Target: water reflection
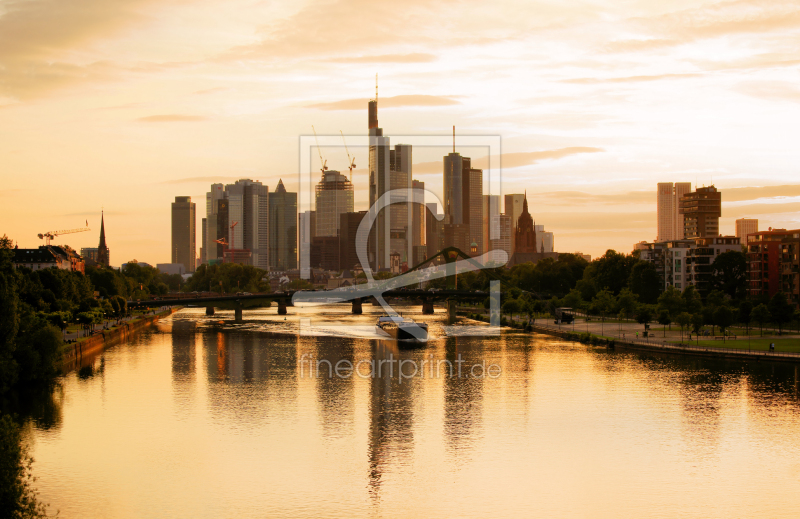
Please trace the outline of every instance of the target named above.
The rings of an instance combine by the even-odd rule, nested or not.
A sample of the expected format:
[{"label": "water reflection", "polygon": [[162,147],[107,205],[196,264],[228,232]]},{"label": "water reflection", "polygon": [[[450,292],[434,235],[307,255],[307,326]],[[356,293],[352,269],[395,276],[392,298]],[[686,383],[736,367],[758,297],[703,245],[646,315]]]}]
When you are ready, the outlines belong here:
[{"label": "water reflection", "polygon": [[444,431],[448,446],[456,460],[467,455],[469,446],[479,439],[482,422],[483,389],[484,377],[473,377],[473,370],[476,374],[480,371],[474,369],[474,365],[482,365],[485,359],[482,337],[451,337],[445,341],[445,359],[451,363],[453,376],[444,377]]}]

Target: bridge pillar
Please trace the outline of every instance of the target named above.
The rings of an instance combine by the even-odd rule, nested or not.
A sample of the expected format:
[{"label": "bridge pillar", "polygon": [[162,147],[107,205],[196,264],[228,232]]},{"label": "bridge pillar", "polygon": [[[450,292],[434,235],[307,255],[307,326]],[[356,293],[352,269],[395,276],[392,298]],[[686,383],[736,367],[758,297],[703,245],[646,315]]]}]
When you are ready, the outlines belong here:
[{"label": "bridge pillar", "polygon": [[380,306],[380,304],[378,300],[373,296],[371,296],[370,299],[371,304],[374,306]]},{"label": "bridge pillar", "polygon": [[362,302],[360,298],[357,298],[352,300],[352,314],[361,315],[362,313]]},{"label": "bridge pillar", "polygon": [[456,320],[456,300],[452,299],[447,299],[447,324],[450,325],[454,324]]},{"label": "bridge pillar", "polygon": [[212,305],[212,307],[206,307],[205,311],[205,315],[209,316],[213,316],[215,313],[215,309]]},{"label": "bridge pillar", "polygon": [[243,309],[240,307],[236,308],[235,307],[234,313],[235,311],[235,322],[240,323],[243,321]]},{"label": "bridge pillar", "polygon": [[282,301],[278,301],[278,315],[287,315],[287,304],[285,301],[281,300]]},{"label": "bridge pillar", "polygon": [[433,301],[428,300],[424,300],[422,304],[422,314],[425,315],[429,315],[434,314],[434,306]]}]

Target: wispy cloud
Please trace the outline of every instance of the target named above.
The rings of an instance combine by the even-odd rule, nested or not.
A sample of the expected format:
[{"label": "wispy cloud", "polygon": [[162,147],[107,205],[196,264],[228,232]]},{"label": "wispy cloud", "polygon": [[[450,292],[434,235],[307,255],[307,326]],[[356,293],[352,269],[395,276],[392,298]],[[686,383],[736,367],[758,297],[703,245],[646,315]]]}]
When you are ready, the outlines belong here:
[{"label": "wispy cloud", "polygon": [[427,53],[411,53],[407,54],[393,54],[373,55],[351,56],[332,58],[326,61],[342,63],[419,63],[432,62],[438,60],[435,55]]},{"label": "wispy cloud", "polygon": [[138,118],[135,120],[142,122],[151,122],[155,123],[164,122],[191,122],[204,121],[208,119],[207,117],[194,115],[174,114],[161,114],[157,115],[147,116]]},{"label": "wispy cloud", "polygon": [[163,181],[161,184],[175,185],[182,184],[187,184],[200,183],[205,184],[220,183],[228,181],[233,182],[244,177],[240,176],[202,176],[200,177],[188,177]]},{"label": "wispy cloud", "polygon": [[[552,160],[559,159],[574,155],[590,153],[597,153],[605,151],[601,148],[591,147],[568,147],[554,150],[547,150],[531,152],[522,152],[502,154],[500,162],[497,156],[492,156],[491,160],[486,156],[472,159],[471,163],[474,168],[485,169],[491,167],[497,167],[501,163],[503,169],[520,167],[532,165],[545,160]],[[413,164],[413,173],[422,175],[427,174],[441,174],[443,170],[443,161],[431,161]]]},{"label": "wispy cloud", "polygon": [[[380,109],[403,107],[433,107],[455,105],[462,104],[451,96],[417,95],[399,95],[399,96],[380,98]],[[367,99],[350,99],[326,103],[321,103],[304,106],[307,108],[312,108],[324,110],[365,110],[367,105]]]},{"label": "wispy cloud", "polygon": [[734,90],[749,96],[769,100],[779,100],[796,102],[800,102],[800,90],[795,83],[780,81],[748,81],[739,84]]},{"label": "wispy cloud", "polygon": [[229,88],[227,87],[215,87],[211,88],[199,90],[192,92],[193,95],[203,95],[216,93],[229,90]]},{"label": "wispy cloud", "polygon": [[578,78],[562,80],[563,83],[582,84],[615,83],[626,83],[643,82],[690,78],[701,77],[703,74],[693,73],[683,73],[679,74],[642,75],[636,76],[616,77],[608,78]]}]

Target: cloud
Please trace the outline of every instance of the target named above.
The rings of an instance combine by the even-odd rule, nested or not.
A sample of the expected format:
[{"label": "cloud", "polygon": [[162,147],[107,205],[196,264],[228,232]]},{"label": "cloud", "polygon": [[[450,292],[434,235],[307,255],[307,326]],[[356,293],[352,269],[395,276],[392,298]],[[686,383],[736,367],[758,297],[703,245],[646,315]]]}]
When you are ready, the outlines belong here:
[{"label": "cloud", "polygon": [[800,196],[800,184],[794,185],[783,185],[771,186],[751,187],[731,188],[721,189],[723,202],[734,202],[752,200],[761,198],[778,197],[791,197]]},{"label": "cloud", "polygon": [[203,95],[215,93],[225,91],[230,89],[227,87],[212,87],[214,88],[210,88],[196,91],[192,92],[193,95]]},{"label": "cloud", "polygon": [[343,63],[419,63],[432,62],[438,60],[435,55],[427,53],[410,53],[408,54],[394,54],[372,55],[332,58],[325,61]]},{"label": "cloud", "polygon": [[747,81],[740,84],[734,89],[741,93],[752,97],[769,100],[779,100],[796,102],[800,102],[800,89],[794,83],[779,81]]},{"label": "cloud", "polygon": [[[401,95],[392,97],[384,97],[380,98],[380,109],[402,107],[425,107],[457,105],[461,103],[453,98],[455,96],[413,95]],[[305,105],[306,108],[312,108],[324,110],[366,110],[367,103],[368,99],[350,99],[333,102]]]},{"label": "cloud", "polygon": [[205,184],[222,183],[227,181],[234,182],[244,177],[241,176],[230,177],[213,176],[204,176],[200,177],[190,177],[168,180],[161,182],[161,184],[175,185],[180,184],[200,183]]},{"label": "cloud", "polygon": [[746,205],[739,205],[727,208],[723,202],[722,217],[741,217],[757,215],[784,213],[796,213],[800,212],[800,203],[792,201],[788,203],[758,203]]},{"label": "cloud", "polygon": [[[587,147],[569,147],[560,149],[529,152],[521,152],[501,154],[501,166],[505,169],[515,168],[532,165],[545,160],[553,160],[579,154],[604,152],[603,148]],[[413,175],[436,174],[442,174],[443,161],[432,161],[413,164]],[[487,169],[491,165],[497,168],[498,162],[498,156],[493,156],[490,161],[486,156],[471,160],[472,167],[480,169]]]},{"label": "cloud", "polygon": [[136,119],[137,121],[144,122],[194,122],[207,120],[207,117],[194,115],[174,114],[161,114],[142,117]]},{"label": "cloud", "polygon": [[637,76],[618,77],[610,78],[578,78],[563,80],[561,81],[565,83],[580,84],[620,83],[637,82],[644,82],[664,80],[702,77],[702,74],[692,73],[684,73],[680,74],[643,75]]}]

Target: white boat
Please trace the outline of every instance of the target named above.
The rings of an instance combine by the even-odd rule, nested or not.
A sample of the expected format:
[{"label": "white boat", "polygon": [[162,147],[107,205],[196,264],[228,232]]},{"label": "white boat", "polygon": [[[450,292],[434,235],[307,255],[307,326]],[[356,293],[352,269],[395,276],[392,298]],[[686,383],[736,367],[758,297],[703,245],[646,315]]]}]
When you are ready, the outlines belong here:
[{"label": "white boat", "polygon": [[392,316],[385,315],[379,317],[376,324],[376,328],[387,334],[392,338],[399,341],[406,341],[423,342],[427,341],[428,333],[428,325],[425,323],[418,323],[413,320],[398,315]]}]

